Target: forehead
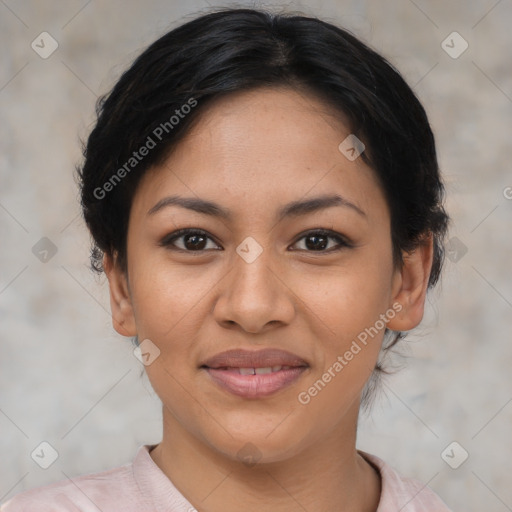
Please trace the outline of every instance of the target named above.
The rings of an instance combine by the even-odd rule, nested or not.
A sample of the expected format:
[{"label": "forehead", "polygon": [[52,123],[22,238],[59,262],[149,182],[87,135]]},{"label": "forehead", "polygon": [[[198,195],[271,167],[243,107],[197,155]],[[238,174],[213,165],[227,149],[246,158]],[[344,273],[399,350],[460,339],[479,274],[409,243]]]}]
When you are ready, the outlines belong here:
[{"label": "forehead", "polygon": [[258,89],[228,95],[216,101],[202,112],[199,120],[187,135],[176,147],[165,163],[146,173],[139,186],[133,206],[145,214],[159,200],[167,195],[195,196],[220,202],[238,214],[249,209],[254,214],[262,214],[277,205],[309,196],[339,193],[364,210],[373,209],[377,215],[382,215],[387,206],[373,171],[359,158],[350,161],[339,149],[340,144],[351,134],[343,116],[313,96],[288,89]]}]

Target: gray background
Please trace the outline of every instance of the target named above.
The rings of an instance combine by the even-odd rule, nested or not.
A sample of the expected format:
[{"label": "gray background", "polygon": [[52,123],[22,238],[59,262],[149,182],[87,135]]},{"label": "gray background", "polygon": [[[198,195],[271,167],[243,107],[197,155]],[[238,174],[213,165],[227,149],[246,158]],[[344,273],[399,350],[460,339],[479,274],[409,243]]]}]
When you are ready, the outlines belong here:
[{"label": "gray background", "polygon": [[[206,2],[147,0],[143,2],[93,1],[43,2],[4,0],[0,2],[0,40],[3,48],[0,75],[0,337],[0,502],[25,489],[82,474],[107,469],[130,461],[138,445],[156,443],[162,437],[160,404],[132,351],[130,340],[118,336],[111,326],[107,286],[104,278],[96,279],[88,269],[89,238],[80,217],[73,168],[80,158],[79,136],[85,137],[90,130],[96,96],[107,91],[139,52],[161,34],[209,8]],[[318,16],[348,28],[388,58],[400,70],[424,103],[436,136],[440,164],[448,188],[447,208],[453,219],[451,248],[441,286],[431,294],[424,322],[403,346],[405,369],[387,380],[384,394],[368,417],[361,417],[358,447],[381,457],[405,475],[427,482],[455,510],[497,512],[512,511],[512,385],[512,336],[511,223],[512,207],[511,138],[512,90],[512,1],[478,0],[461,2],[396,0],[384,2],[319,0],[276,5]],[[59,459],[45,471],[29,455],[44,440],[59,451]],[[49,32],[60,46],[48,59],[42,59],[30,46],[43,30]],[[444,449],[456,440],[470,455],[458,469],[453,469],[440,457]],[[441,45],[451,32],[458,31],[470,46],[459,58],[450,58]],[[58,250],[45,264],[33,252],[33,246],[46,236]],[[456,448],[452,460],[462,453]]]}]

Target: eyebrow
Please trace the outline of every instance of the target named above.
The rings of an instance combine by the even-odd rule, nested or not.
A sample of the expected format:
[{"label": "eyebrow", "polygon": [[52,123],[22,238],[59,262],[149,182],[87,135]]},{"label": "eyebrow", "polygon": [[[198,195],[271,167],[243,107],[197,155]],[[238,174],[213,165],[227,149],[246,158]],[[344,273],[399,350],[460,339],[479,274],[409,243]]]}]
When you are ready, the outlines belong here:
[{"label": "eyebrow", "polygon": [[[363,210],[353,203],[339,195],[325,195],[305,200],[300,200],[291,202],[283,206],[277,213],[278,222],[286,217],[296,217],[324,209],[337,206],[349,208],[366,218],[366,214]],[[233,216],[231,211],[222,207],[214,202],[198,198],[175,196],[168,196],[160,200],[148,211],[147,215],[153,215],[165,208],[171,206],[177,206],[210,216],[231,220]]]}]

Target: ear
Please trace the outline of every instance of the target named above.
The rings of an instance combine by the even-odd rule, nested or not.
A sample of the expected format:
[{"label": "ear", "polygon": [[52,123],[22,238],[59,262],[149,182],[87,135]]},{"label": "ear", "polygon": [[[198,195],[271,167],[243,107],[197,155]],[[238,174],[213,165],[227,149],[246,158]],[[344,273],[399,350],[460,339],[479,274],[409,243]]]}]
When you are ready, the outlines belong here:
[{"label": "ear", "polygon": [[387,328],[395,331],[407,331],[412,329],[420,323],[424,314],[424,306],[433,259],[433,238],[431,234],[425,237],[417,248],[411,252],[407,253],[403,253],[403,263],[402,268],[397,269],[393,281],[393,303],[399,303],[402,307],[395,317],[388,322]]},{"label": "ear", "polygon": [[109,255],[105,254],[103,258],[103,266],[109,282],[110,300],[112,316],[112,321],[114,329],[120,334],[127,337],[135,336],[137,333],[130,293],[126,275],[120,268],[117,262],[117,258],[113,258]]}]

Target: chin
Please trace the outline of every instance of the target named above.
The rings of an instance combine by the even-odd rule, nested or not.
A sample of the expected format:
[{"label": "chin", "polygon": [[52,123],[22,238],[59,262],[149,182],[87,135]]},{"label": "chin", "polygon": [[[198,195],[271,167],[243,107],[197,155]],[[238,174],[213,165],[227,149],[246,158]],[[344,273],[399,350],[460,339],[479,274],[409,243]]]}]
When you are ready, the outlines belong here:
[{"label": "chin", "polygon": [[250,466],[259,463],[270,463],[284,461],[294,456],[305,448],[307,433],[297,429],[298,425],[289,424],[287,425],[279,424],[286,415],[282,415],[270,428],[269,421],[256,430],[248,430],[246,426],[251,424],[251,420],[247,418],[235,428],[226,428],[231,435],[221,428],[205,436],[207,443],[222,455],[234,461],[238,461]]}]

